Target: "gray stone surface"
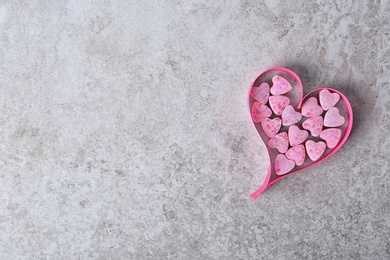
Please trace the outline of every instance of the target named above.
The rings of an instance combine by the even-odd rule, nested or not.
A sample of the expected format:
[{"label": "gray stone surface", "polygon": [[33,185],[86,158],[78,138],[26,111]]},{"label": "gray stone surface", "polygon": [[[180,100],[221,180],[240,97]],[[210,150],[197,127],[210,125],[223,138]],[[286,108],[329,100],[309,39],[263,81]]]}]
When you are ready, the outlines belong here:
[{"label": "gray stone surface", "polygon": [[[390,259],[390,253],[390,112],[390,19],[390,1],[380,1],[274,1],[127,1],[73,1],[0,1],[0,259]],[[334,156],[322,164],[278,182],[255,201],[248,197],[265,177],[267,166],[265,149],[253,127],[247,109],[247,92],[252,81],[264,70],[274,66],[286,66],[301,75],[306,93],[322,84],[341,90],[350,98],[355,114],[354,130],[345,146]]]}]

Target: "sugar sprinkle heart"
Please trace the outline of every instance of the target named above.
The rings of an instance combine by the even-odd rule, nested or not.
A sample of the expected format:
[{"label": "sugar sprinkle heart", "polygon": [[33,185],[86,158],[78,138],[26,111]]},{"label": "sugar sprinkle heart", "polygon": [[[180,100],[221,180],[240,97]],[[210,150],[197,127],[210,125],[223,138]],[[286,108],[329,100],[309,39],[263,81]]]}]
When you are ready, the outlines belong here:
[{"label": "sugar sprinkle heart", "polygon": [[308,132],[305,130],[303,130],[299,129],[299,127],[295,125],[291,125],[288,130],[288,134],[289,142],[291,146],[295,146],[300,144],[306,140],[308,136]]},{"label": "sugar sprinkle heart", "polygon": [[261,83],[258,87],[254,87],[252,88],[250,93],[253,98],[257,101],[262,104],[266,104],[268,101],[270,93],[270,88],[268,84],[269,83]]},{"label": "sugar sprinkle heart", "polygon": [[315,142],[312,140],[308,140],[305,144],[307,153],[309,157],[312,161],[316,161],[321,157],[324,152],[326,148],[326,144],[323,141]]},{"label": "sugar sprinkle heart", "polygon": [[315,97],[311,97],[306,101],[302,107],[302,115],[306,117],[311,117],[320,116],[323,112],[323,111],[322,107],[318,105],[317,100]]},{"label": "sugar sprinkle heart", "polygon": [[270,138],[274,137],[279,131],[281,127],[281,120],[280,118],[268,119],[270,118],[265,118],[261,123],[262,128],[265,134]]},{"label": "sugar sprinkle heart", "polygon": [[339,110],[337,107],[331,107],[326,113],[324,117],[324,125],[327,127],[338,127],[344,124],[345,123],[345,119],[344,117],[340,115]]},{"label": "sugar sprinkle heart", "polygon": [[320,139],[321,137],[325,141],[328,148],[333,148],[337,145],[340,140],[342,132],[341,129],[335,128],[329,128],[324,130],[323,130],[320,135]]},{"label": "sugar sprinkle heart", "polygon": [[281,115],[286,106],[289,105],[290,101],[290,100],[288,97],[284,96],[273,96],[269,97],[269,103],[272,110],[276,115]]},{"label": "sugar sprinkle heart", "polygon": [[302,118],[302,117],[301,113],[295,111],[293,107],[290,105],[288,105],[284,110],[282,113],[282,122],[283,126],[287,126],[295,124],[299,122]]},{"label": "sugar sprinkle heart", "polygon": [[291,90],[292,88],[291,84],[283,77],[279,75],[277,75],[272,78],[273,86],[272,86],[270,91],[272,95],[279,95],[284,94]]},{"label": "sugar sprinkle heart", "polygon": [[315,116],[317,117],[312,117],[308,119],[303,122],[302,127],[307,130],[309,130],[312,136],[317,137],[319,136],[322,130],[324,123],[322,116]]},{"label": "sugar sprinkle heart", "polygon": [[276,157],[275,161],[274,165],[275,163],[274,169],[275,167],[275,173],[278,175],[283,175],[291,171],[295,166],[295,162],[292,160],[287,159],[285,155],[281,154],[278,154]]},{"label": "sugar sprinkle heart", "polygon": [[324,90],[320,90],[319,95],[320,104],[324,110],[328,110],[337,104],[340,99],[340,95],[337,93],[332,93],[328,90],[326,89],[322,89]]},{"label": "sugar sprinkle heart", "polygon": [[288,137],[286,132],[283,132],[276,135],[272,138],[269,140],[268,145],[269,147],[277,149],[279,153],[284,153],[287,151],[288,147]]},{"label": "sugar sprinkle heart", "polygon": [[258,123],[262,121],[262,120],[271,116],[272,114],[272,113],[271,109],[267,106],[259,102],[255,102],[253,103],[252,112],[252,117],[254,122]]},{"label": "sugar sprinkle heart", "polygon": [[289,149],[286,153],[286,157],[289,159],[293,160],[297,166],[299,166],[303,164],[305,159],[305,149],[304,145],[300,144]]}]

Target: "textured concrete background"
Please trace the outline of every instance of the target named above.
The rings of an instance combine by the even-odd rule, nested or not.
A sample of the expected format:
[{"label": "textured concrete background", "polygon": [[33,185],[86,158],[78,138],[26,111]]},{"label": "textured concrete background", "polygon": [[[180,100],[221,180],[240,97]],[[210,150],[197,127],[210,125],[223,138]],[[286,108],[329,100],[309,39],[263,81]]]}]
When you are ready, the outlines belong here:
[{"label": "textured concrete background", "polygon": [[[134,2],[76,1],[27,1],[1,1],[0,8],[0,192],[0,259],[390,259],[390,254],[390,113],[390,23],[390,1],[380,1],[248,1],[129,1]],[[318,166],[287,178],[274,185],[255,201],[248,197],[265,177],[267,167],[265,151],[247,113],[247,92],[251,83],[263,70],[277,65],[291,68],[300,75],[307,92],[321,85],[327,85],[341,91],[349,97],[355,112],[354,130],[347,143],[335,156]]]}]

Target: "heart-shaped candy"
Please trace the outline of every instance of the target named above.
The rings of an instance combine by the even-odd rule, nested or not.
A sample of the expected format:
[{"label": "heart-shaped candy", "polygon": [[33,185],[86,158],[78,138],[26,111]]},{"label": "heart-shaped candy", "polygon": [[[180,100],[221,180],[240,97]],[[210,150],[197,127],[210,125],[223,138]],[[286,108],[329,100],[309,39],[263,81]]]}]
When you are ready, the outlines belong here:
[{"label": "heart-shaped candy", "polygon": [[298,126],[294,125],[293,125],[289,127],[288,134],[289,142],[291,146],[295,146],[300,144],[306,140],[308,136],[308,132],[305,130],[300,130]]},{"label": "heart-shaped candy", "polygon": [[289,103],[290,103],[290,99],[288,97],[284,96],[273,96],[269,97],[269,103],[272,110],[276,115],[281,115],[284,110]]},{"label": "heart-shaped candy", "polygon": [[319,97],[320,103],[323,109],[326,110],[327,110],[335,106],[340,99],[340,95],[339,95],[336,93],[332,93],[328,90],[326,89],[324,89],[319,92]]},{"label": "heart-shaped candy", "polygon": [[[321,132],[320,137],[321,139],[325,140],[328,148],[334,148],[340,140],[342,132],[341,129],[335,128],[328,128],[330,129],[326,129]],[[273,119],[276,120],[277,118]]]},{"label": "heart-shaped candy", "polygon": [[315,137],[319,136],[322,130],[324,123],[324,118],[323,120],[322,116],[317,116],[308,119],[303,122],[302,127],[305,129],[310,131],[311,135]]},{"label": "heart-shaped candy", "polygon": [[272,114],[272,113],[271,109],[267,106],[259,102],[255,102],[253,105],[252,110],[252,117],[254,122],[258,123],[262,121],[262,120],[271,116]]},{"label": "heart-shaped candy", "polygon": [[294,146],[289,149],[286,153],[286,157],[289,159],[293,160],[297,166],[299,166],[303,164],[305,159],[305,148],[301,143],[300,145]]},{"label": "heart-shaped candy", "polygon": [[285,155],[281,154],[279,154],[276,156],[275,163],[275,173],[278,175],[283,175],[291,171],[295,166],[295,162],[292,160],[287,159]]},{"label": "heart-shaped candy", "polygon": [[311,117],[320,116],[323,112],[323,111],[322,107],[318,105],[317,100],[315,97],[311,97],[303,104],[302,109],[302,115],[307,117]]},{"label": "heart-shaped candy", "polygon": [[326,113],[324,119],[324,125],[327,127],[337,127],[343,125],[345,122],[345,118],[339,114],[339,109],[335,107],[331,107]]},{"label": "heart-shaped candy", "polygon": [[269,84],[265,83],[261,83],[259,87],[255,87],[251,89],[251,96],[257,101],[262,104],[266,104],[268,101],[270,93],[270,89]]},{"label": "heart-shaped candy", "polygon": [[272,148],[276,148],[279,152],[280,153],[284,153],[287,151],[288,147],[288,137],[286,132],[283,132],[276,135],[268,141],[268,146]]},{"label": "heart-shaped candy", "polygon": [[302,118],[302,117],[301,113],[295,111],[293,107],[290,105],[288,105],[284,110],[282,113],[282,120],[283,126],[287,126],[295,124],[299,122]]},{"label": "heart-shaped candy", "polygon": [[323,141],[315,142],[312,140],[308,140],[305,144],[307,153],[309,157],[312,161],[317,161],[322,155],[325,151],[326,147],[326,145]]},{"label": "heart-shaped candy", "polygon": [[262,121],[261,122],[262,128],[265,134],[270,138],[274,137],[279,131],[281,127],[281,120],[280,118],[268,119],[270,118],[266,118]]},{"label": "heart-shaped candy", "polygon": [[277,75],[272,78],[273,87],[272,85],[271,91],[270,89],[272,95],[279,95],[284,94],[291,90],[292,88],[291,84],[284,78],[278,75]]},{"label": "heart-shaped candy", "polygon": [[325,160],[341,148],[346,141],[351,132],[353,118],[351,105],[346,97],[336,90],[329,88],[322,88],[314,90],[303,97],[303,86],[298,76],[290,70],[283,68],[274,68],[266,71],[259,76],[253,84],[250,91],[249,100],[253,123],[267,147],[270,164],[267,176],[263,184],[251,197],[256,198],[269,186],[282,178],[312,166]]}]

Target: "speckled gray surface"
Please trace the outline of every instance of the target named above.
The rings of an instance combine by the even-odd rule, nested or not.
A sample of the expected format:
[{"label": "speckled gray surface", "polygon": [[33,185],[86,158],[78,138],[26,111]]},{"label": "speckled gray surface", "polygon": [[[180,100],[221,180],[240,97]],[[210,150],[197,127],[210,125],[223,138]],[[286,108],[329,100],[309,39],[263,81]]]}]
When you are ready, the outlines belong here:
[{"label": "speckled gray surface", "polygon": [[[390,112],[390,23],[390,1],[382,1],[214,1],[138,1],[109,3],[105,1],[72,1],[26,2],[2,1],[0,5],[0,134],[0,259],[390,259],[390,253]],[[347,143],[335,156],[318,166],[287,178],[274,185],[255,201],[248,197],[265,177],[267,167],[265,151],[247,113],[247,91],[252,81],[264,70],[274,66],[286,66],[299,74],[307,92],[321,85],[328,85],[349,96],[355,115],[354,130]]]}]

